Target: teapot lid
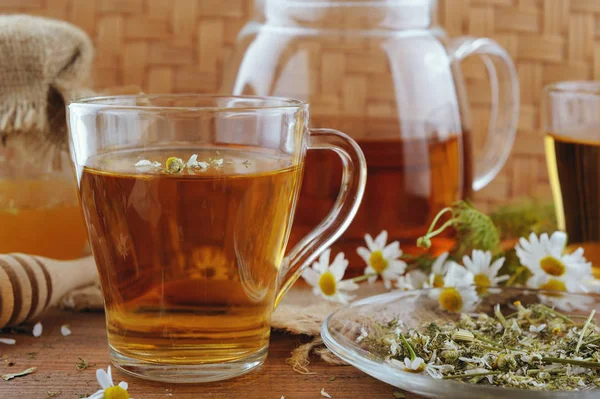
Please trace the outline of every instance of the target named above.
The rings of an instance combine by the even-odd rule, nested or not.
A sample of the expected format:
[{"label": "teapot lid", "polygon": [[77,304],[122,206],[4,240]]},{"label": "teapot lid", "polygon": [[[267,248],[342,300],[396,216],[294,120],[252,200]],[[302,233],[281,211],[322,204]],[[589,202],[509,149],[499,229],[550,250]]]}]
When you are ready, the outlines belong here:
[{"label": "teapot lid", "polygon": [[268,21],[275,24],[319,27],[352,29],[353,28],[405,29],[425,28],[431,26],[434,19],[437,4],[437,0],[264,0],[265,4],[265,16]]}]

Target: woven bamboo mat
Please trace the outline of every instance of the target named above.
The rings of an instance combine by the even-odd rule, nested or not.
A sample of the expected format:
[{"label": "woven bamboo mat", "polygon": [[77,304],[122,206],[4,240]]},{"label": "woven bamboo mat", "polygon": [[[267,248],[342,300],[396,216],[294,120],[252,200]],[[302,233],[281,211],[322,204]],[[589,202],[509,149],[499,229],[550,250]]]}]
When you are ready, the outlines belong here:
[{"label": "woven bamboo mat", "polygon": [[[253,12],[253,0],[0,0],[0,13],[22,12],[67,20],[78,25],[91,35],[97,47],[94,82],[98,88],[131,84],[141,86],[146,92],[174,92],[183,91],[214,92],[220,83],[223,65],[231,53],[238,32]],[[492,37],[506,48],[517,64],[521,87],[521,113],[518,138],[510,160],[497,179],[476,195],[477,203],[486,208],[510,199],[528,196],[551,198],[545,167],[539,107],[541,89],[545,84],[559,80],[576,79],[600,79],[600,0],[440,0],[438,18],[451,37],[464,34]],[[473,132],[483,132],[487,128],[489,113],[489,89],[486,72],[480,61],[465,62],[464,73],[467,80],[473,113]]]}]

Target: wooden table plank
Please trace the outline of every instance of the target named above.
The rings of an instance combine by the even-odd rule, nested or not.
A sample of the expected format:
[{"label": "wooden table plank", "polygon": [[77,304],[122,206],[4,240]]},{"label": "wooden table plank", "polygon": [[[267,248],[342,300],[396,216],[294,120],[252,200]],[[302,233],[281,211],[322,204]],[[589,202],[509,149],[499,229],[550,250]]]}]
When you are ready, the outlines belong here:
[{"label": "wooden table plank", "polygon": [[[102,313],[75,313],[56,310],[49,313],[42,320],[44,328],[42,337],[37,338],[23,334],[11,334],[17,341],[16,345],[0,345],[0,356],[7,355],[15,364],[11,367],[0,361],[0,374],[15,373],[31,367],[39,368],[34,374],[8,381],[0,380],[0,399],[47,399],[47,391],[62,391],[58,399],[75,399],[81,394],[93,393],[99,388],[95,376],[95,369],[109,365],[104,316]],[[283,395],[286,399],[307,398],[322,398],[319,393],[323,387],[334,399],[355,398],[393,399],[395,388],[377,380],[350,366],[331,366],[316,358],[309,367],[315,374],[303,375],[294,372],[285,361],[290,355],[291,350],[303,341],[303,337],[273,332],[269,355],[264,365],[258,370],[232,380],[203,384],[181,385],[149,382],[125,375],[115,370],[113,376],[116,382],[123,380],[128,381],[130,395],[136,399],[175,398],[179,399],[214,398],[280,399]],[[79,357],[97,365],[83,371],[78,371],[75,366]],[[61,324],[70,324],[73,334],[63,338],[60,331]],[[36,352],[35,358],[31,358],[30,352]],[[407,398],[417,398],[407,393]],[[3,339],[10,335],[0,335]]]}]

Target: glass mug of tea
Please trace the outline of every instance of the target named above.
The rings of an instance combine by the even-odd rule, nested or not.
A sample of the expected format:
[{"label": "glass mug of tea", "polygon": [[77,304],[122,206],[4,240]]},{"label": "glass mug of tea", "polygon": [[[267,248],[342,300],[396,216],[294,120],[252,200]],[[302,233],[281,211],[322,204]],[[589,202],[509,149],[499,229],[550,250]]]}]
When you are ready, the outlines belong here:
[{"label": "glass mug of tea", "polygon": [[[167,382],[202,382],[230,378],[244,373],[263,363],[267,355],[271,313],[281,298],[306,267],[347,228],[357,211],[365,188],[366,168],[364,156],[355,142],[343,133],[327,129],[308,129],[309,106],[301,101],[278,98],[202,96],[195,95],[141,95],[82,99],[68,105],[71,152],[77,175],[80,197],[104,295],[111,360],[121,370],[138,377]],[[284,256],[300,188],[307,149],[332,150],[340,156],[344,168],[343,179],[337,201],[327,218]]]},{"label": "glass mug of tea", "polygon": [[567,233],[569,245],[566,250],[573,250],[579,247],[584,249],[585,257],[592,262],[596,277],[600,277],[600,82],[571,81],[553,84],[544,88],[543,101],[543,117],[547,165],[557,217],[558,227]]}]

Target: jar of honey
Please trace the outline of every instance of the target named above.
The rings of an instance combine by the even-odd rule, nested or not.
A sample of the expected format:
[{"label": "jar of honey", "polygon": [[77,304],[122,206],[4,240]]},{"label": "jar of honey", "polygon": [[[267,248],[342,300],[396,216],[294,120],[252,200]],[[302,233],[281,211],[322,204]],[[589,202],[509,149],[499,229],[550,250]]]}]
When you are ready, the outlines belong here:
[{"label": "jar of honey", "polygon": [[59,259],[75,259],[84,254],[87,241],[87,235],[81,210],[79,205],[73,171],[66,146],[61,146],[41,140],[32,134],[0,136],[0,253],[10,253],[19,252]]}]

